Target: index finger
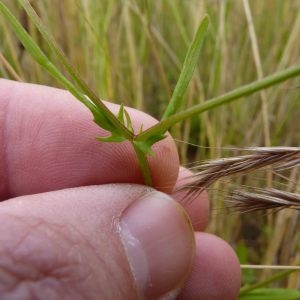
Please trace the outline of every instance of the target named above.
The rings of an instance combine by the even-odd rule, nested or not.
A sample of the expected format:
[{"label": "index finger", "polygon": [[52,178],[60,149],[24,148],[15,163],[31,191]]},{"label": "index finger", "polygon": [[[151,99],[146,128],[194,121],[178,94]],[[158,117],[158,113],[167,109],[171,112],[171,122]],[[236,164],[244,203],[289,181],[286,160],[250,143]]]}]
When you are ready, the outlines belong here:
[{"label": "index finger", "polygon": [[[109,183],[143,183],[143,178],[134,152],[129,142],[115,143],[105,143],[97,141],[94,137],[101,136],[106,132],[92,122],[92,116],[89,111],[66,91],[32,84],[19,83],[1,79],[0,84],[0,136],[2,140],[0,151],[0,199],[5,199],[16,196],[43,192],[79,186]],[[171,138],[167,138],[154,145],[155,156],[150,158],[149,161],[154,187],[164,192],[170,193],[178,177],[179,161],[175,144]],[[128,108],[135,129],[139,129],[142,123],[144,129],[158,122],[148,115],[137,110]],[[105,103],[112,111],[117,112],[119,106],[111,103]]]}]

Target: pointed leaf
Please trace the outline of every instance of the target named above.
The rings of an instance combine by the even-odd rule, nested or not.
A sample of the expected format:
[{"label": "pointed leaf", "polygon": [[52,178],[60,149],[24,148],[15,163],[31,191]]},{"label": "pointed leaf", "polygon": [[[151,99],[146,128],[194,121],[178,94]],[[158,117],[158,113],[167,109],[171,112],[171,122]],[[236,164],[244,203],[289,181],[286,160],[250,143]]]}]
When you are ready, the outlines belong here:
[{"label": "pointed leaf", "polygon": [[201,22],[198,28],[194,38],[189,48],[184,62],[183,67],[178,80],[170,101],[166,109],[162,119],[164,119],[174,114],[178,109],[181,106],[184,94],[192,77],[198,61],[202,47],[203,42],[209,23],[209,19],[207,15],[206,15]]},{"label": "pointed leaf", "polygon": [[129,128],[129,131],[134,132],[133,125],[132,127],[132,122],[130,116],[126,110],[127,109],[124,109],[124,113],[126,120],[126,126],[128,130]]},{"label": "pointed leaf", "polygon": [[99,141],[104,142],[122,142],[126,140],[126,138],[122,136],[118,135],[111,134],[110,136],[106,137],[99,137],[95,138]]},{"label": "pointed leaf", "polygon": [[125,124],[124,117],[124,107],[122,103],[119,110],[119,111],[117,115],[118,120],[123,124]]}]

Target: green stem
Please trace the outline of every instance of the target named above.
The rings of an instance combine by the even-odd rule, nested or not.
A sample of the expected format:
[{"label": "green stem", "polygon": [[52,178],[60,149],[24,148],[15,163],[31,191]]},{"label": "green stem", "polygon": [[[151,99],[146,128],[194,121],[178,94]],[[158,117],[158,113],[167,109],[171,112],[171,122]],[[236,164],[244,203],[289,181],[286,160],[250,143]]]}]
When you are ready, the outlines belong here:
[{"label": "green stem", "polygon": [[266,77],[262,79],[243,86],[218,97],[206,101],[202,104],[196,105],[186,110],[172,116],[162,121],[154,126],[143,132],[135,139],[141,141],[146,140],[154,134],[158,134],[166,131],[172,126],[177,123],[187,119],[193,116],[215,108],[229,103],[242,97],[247,96],[261,90],[285,81],[290,78],[300,75],[300,65],[281,71]]},{"label": "green stem", "polygon": [[285,271],[279,272],[263,281],[249,286],[246,286],[240,289],[239,297],[240,296],[250,292],[254,290],[265,286],[269,284],[285,277],[294,272],[296,271],[294,270],[287,270]]},{"label": "green stem", "polygon": [[134,149],[137,156],[138,162],[139,160],[139,165],[141,169],[144,179],[144,184],[150,186],[152,186],[152,178],[150,169],[149,164],[147,159],[147,155],[140,150],[134,143],[134,140],[132,143]]}]

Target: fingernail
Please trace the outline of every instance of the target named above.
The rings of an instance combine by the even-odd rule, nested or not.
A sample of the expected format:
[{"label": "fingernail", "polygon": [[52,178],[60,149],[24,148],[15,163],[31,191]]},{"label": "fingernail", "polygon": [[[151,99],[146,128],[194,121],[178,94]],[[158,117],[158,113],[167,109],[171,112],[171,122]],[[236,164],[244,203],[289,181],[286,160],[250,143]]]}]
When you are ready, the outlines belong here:
[{"label": "fingernail", "polygon": [[137,288],[141,295],[147,299],[156,299],[164,295],[170,294],[181,286],[188,275],[193,260],[194,250],[194,238],[193,231],[187,216],[181,207],[170,197],[163,193],[154,191],[137,200],[128,208],[124,212],[121,218],[120,226],[120,230],[122,241],[124,246]]}]

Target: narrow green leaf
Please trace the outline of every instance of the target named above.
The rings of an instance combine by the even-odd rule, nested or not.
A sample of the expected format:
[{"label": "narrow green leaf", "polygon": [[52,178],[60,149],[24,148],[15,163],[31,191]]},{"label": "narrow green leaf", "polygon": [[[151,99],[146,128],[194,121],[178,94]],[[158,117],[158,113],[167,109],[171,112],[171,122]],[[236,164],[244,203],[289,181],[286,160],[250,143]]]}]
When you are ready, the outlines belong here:
[{"label": "narrow green leaf", "polygon": [[119,111],[117,115],[118,120],[123,124],[125,124],[124,115],[124,107],[122,103],[119,110]]},{"label": "narrow green leaf", "polygon": [[132,122],[129,114],[126,109],[124,109],[124,113],[126,121],[126,127],[132,132],[134,132],[133,125],[132,127]]},{"label": "narrow green leaf", "polygon": [[179,109],[182,104],[184,94],[187,89],[189,83],[191,79],[197,64],[200,54],[203,42],[209,23],[209,19],[207,15],[206,15],[201,22],[198,28],[194,38],[189,48],[184,62],[183,67],[176,85],[170,101],[163,115],[162,119],[165,119],[171,115],[172,115]]},{"label": "narrow green leaf", "polygon": [[117,143],[125,141],[127,139],[124,137],[119,135],[115,135],[113,132],[110,136],[106,137],[96,137],[97,140],[103,142],[119,142]]},{"label": "narrow green leaf", "polygon": [[284,289],[276,288],[278,289],[267,288],[263,288],[261,289],[257,289],[250,292],[246,294],[244,294],[238,297],[239,300],[295,300],[300,299],[300,291],[293,289]]},{"label": "narrow green leaf", "polygon": [[119,111],[117,115],[118,120],[131,132],[134,133],[134,128],[133,130],[132,122],[130,116],[126,110],[123,105],[121,105]]}]

